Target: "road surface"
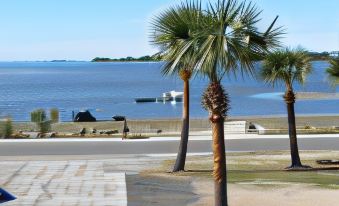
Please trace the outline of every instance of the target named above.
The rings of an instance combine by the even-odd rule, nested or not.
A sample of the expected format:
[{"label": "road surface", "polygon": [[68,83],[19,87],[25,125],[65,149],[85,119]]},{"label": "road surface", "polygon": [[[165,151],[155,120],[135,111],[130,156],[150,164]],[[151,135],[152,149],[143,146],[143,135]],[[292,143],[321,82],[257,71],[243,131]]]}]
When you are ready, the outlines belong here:
[{"label": "road surface", "polygon": [[[115,139],[67,139],[33,140],[0,140],[0,156],[22,156],[55,155],[103,155],[126,154],[169,154],[176,153],[179,145],[179,138],[168,138],[162,137],[143,140],[125,140],[123,141]],[[243,135],[244,138],[239,137],[230,139],[226,139],[226,151],[251,151],[274,150],[289,150],[289,141],[287,136],[281,135],[269,136],[255,135],[249,136]],[[309,135],[299,138],[299,150],[339,150],[339,135]],[[212,142],[210,136],[203,136],[199,137],[194,137],[189,141],[188,150],[189,153],[204,153],[211,152],[211,146]]]}]

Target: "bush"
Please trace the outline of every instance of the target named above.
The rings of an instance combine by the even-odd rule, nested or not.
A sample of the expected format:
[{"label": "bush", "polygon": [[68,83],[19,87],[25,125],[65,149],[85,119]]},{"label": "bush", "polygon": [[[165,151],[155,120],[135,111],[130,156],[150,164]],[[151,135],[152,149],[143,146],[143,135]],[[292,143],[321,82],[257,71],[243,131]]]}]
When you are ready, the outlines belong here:
[{"label": "bush", "polygon": [[52,123],[58,123],[59,121],[59,110],[56,108],[52,108],[50,111],[50,118]]},{"label": "bush", "polygon": [[5,122],[4,133],[4,137],[7,138],[11,137],[11,136],[13,133],[13,127],[11,118],[7,118]]},{"label": "bush", "polygon": [[10,138],[12,136],[13,132],[13,126],[11,118],[7,118],[1,121],[1,132],[0,130],[1,135],[0,136],[4,138]]},{"label": "bush", "polygon": [[48,120],[47,117],[45,110],[41,109],[34,110],[36,111],[31,112],[31,121],[36,123],[39,128],[39,131],[42,133],[46,133],[50,131],[51,129],[51,120]]},{"label": "bush", "polygon": [[40,131],[42,133],[46,133],[51,131],[51,122],[52,121],[48,120],[46,121],[45,121],[37,123]]},{"label": "bush", "polygon": [[31,112],[31,122],[33,122],[38,123],[43,122],[47,120],[46,112],[42,109],[38,109]]}]

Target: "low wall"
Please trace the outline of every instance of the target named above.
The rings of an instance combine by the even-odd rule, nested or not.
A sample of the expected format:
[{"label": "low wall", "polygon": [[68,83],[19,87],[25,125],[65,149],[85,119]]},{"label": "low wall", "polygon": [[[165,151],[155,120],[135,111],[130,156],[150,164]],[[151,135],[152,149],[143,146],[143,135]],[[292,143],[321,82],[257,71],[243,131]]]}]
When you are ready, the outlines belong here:
[{"label": "low wall", "polygon": [[[156,133],[159,129],[163,132],[181,132],[181,127],[182,121],[179,119],[170,119],[166,120],[128,120],[127,124],[130,130],[130,133]],[[52,124],[52,131],[56,132],[71,133],[79,133],[84,127],[88,130],[94,129],[99,130],[118,130],[120,133],[123,130],[124,122],[110,121],[100,121],[96,122],[64,122]],[[191,119],[190,122],[190,131],[202,131],[210,129],[210,124],[208,120],[200,119]],[[37,131],[38,129],[35,123],[27,122],[14,122],[14,130],[27,132],[32,131]]]},{"label": "low wall", "polygon": [[[296,126],[300,128],[303,128],[307,126],[319,128],[329,128],[335,126],[339,126],[339,116],[298,116],[297,114],[296,119]],[[287,129],[288,127],[288,122],[287,117],[269,117],[261,116],[263,117],[258,116],[260,117],[241,117],[233,118],[234,120],[238,119],[239,120],[245,120],[248,122],[252,122],[260,125],[265,128],[270,129]]]},{"label": "low wall", "polygon": [[[339,130],[335,129],[321,128],[317,128],[319,129],[297,129],[297,134],[330,134],[339,133]],[[259,130],[258,133],[258,134],[263,135],[275,135],[288,134],[288,129],[267,129],[263,130]]]}]

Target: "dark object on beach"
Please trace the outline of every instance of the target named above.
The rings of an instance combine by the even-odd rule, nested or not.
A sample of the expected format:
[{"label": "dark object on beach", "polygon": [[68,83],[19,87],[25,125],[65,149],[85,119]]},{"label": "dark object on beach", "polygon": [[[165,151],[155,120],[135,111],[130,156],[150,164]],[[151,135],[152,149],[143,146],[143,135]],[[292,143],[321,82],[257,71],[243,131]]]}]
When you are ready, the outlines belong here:
[{"label": "dark object on beach", "polygon": [[80,135],[83,136],[86,134],[86,128],[84,128],[80,131]]},{"label": "dark object on beach", "polygon": [[112,117],[115,121],[125,121],[126,117],[125,119],[125,116],[120,116],[117,115]]},{"label": "dark object on beach", "polygon": [[11,201],[16,199],[16,197],[15,197],[11,194],[4,190],[5,189],[0,188],[0,204],[6,202]]},{"label": "dark object on beach", "polygon": [[161,134],[162,132],[161,128],[160,130],[159,128],[157,131],[157,134]]},{"label": "dark object on beach", "polygon": [[125,123],[124,126],[123,133],[128,133],[130,131],[127,125],[127,123]]},{"label": "dark object on beach", "polygon": [[124,133],[128,133],[130,131],[128,127],[124,128]]},{"label": "dark object on beach", "polygon": [[130,131],[128,125],[127,127],[127,122],[125,117],[124,123],[123,132],[123,139],[126,139],[129,131]]},{"label": "dark object on beach", "polygon": [[99,131],[99,134],[105,134],[108,135],[117,134],[120,132],[117,130],[102,130],[104,131]]},{"label": "dark object on beach", "polygon": [[251,121],[249,124],[249,129],[251,130],[255,130],[256,128],[256,127]]},{"label": "dark object on beach", "polygon": [[105,134],[110,135],[118,133],[115,131],[117,130],[108,130],[110,131],[105,131]]},{"label": "dark object on beach", "polygon": [[75,122],[95,122],[96,120],[96,118],[92,116],[90,112],[87,110],[85,111],[80,112],[75,116],[74,121]]},{"label": "dark object on beach", "polygon": [[339,165],[339,160],[317,160],[316,162],[319,164],[324,165]]}]

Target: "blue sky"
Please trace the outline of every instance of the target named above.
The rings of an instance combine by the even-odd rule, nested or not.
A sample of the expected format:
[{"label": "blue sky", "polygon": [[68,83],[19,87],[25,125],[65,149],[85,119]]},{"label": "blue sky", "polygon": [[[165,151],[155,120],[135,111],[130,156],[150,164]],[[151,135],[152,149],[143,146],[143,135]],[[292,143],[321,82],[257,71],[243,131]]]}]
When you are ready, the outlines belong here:
[{"label": "blue sky", "polygon": [[[27,1],[21,0],[1,0],[0,11],[0,61],[27,60],[50,60],[55,59],[90,60],[95,57],[111,57],[115,58],[129,56],[139,56],[156,53],[156,49],[149,44],[148,34],[150,18],[170,5],[180,2],[179,0],[31,0]],[[276,15],[280,16],[277,23],[286,27],[287,33],[282,41],[288,46],[296,46],[300,45],[312,51],[339,50],[339,0],[253,0],[263,12],[261,16],[262,20],[259,26],[265,28]]]}]

